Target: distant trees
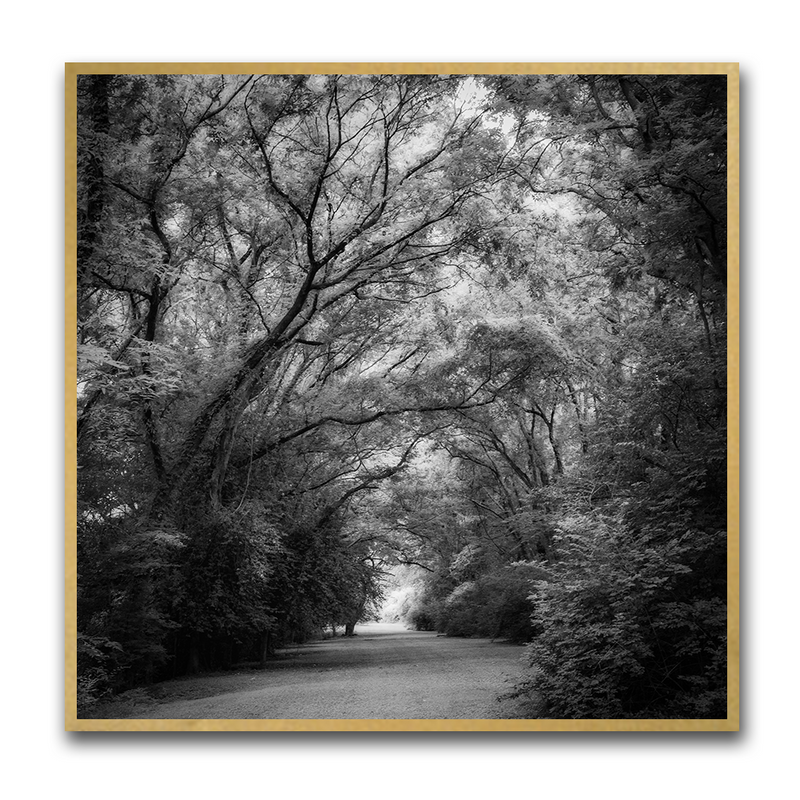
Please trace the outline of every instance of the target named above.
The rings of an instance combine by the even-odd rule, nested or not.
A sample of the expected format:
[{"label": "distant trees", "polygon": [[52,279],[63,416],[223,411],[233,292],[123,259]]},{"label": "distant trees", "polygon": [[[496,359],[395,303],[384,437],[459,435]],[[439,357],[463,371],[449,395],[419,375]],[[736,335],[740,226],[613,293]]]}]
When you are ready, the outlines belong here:
[{"label": "distant trees", "polygon": [[[725,79],[703,76],[163,76],[82,76],[78,88],[79,237],[78,246],[78,535],[81,678],[87,704],[102,691],[183,672],[266,658],[278,643],[301,639],[332,624],[351,626],[381,600],[387,571],[402,565],[419,572],[406,618],[457,635],[491,635],[532,642],[530,688],[546,713],[567,715],[718,714],[724,697],[725,483]],[[577,648],[559,672],[565,648]]]}]

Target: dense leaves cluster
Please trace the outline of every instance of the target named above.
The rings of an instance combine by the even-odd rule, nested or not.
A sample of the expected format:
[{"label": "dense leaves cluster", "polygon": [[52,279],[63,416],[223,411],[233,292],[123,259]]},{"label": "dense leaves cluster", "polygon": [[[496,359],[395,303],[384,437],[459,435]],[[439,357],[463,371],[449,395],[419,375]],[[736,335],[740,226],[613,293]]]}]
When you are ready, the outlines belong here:
[{"label": "dense leaves cluster", "polygon": [[633,537],[618,522],[593,515],[571,517],[557,541],[565,556],[553,568],[553,579],[536,584],[533,619],[537,634],[526,651],[532,673],[521,689],[533,698],[538,715],[560,718],[724,718],[726,714],[725,668],[726,662],[726,609],[718,587],[703,586],[697,568],[719,570],[725,563],[707,564],[710,555],[724,555],[724,531],[713,535],[691,530],[679,538],[667,540],[652,534]]}]

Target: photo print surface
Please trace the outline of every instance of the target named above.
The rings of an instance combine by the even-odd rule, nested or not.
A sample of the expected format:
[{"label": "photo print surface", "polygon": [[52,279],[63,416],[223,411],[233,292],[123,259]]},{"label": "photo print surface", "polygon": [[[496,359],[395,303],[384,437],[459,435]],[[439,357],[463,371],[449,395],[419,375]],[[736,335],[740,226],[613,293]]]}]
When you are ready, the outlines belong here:
[{"label": "photo print surface", "polygon": [[73,727],[157,727],[165,721],[248,721],[257,729],[327,720],[450,726],[481,720],[499,730],[616,719],[631,727],[686,720],[730,730],[728,457],[729,83],[733,75],[643,71],[402,74],[283,73],[276,64],[267,70],[201,74],[74,70],[76,383],[74,431],[74,578]]}]

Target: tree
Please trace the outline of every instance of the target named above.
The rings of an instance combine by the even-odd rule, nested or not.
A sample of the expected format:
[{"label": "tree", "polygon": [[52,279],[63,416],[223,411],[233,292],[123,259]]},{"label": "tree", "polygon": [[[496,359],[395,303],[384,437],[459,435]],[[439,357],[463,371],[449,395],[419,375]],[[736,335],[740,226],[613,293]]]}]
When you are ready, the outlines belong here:
[{"label": "tree", "polygon": [[[463,81],[445,78],[307,76],[114,78],[88,78],[81,85],[81,202],[86,208],[80,247],[80,461],[84,474],[85,521],[122,526],[128,536],[168,534],[182,541],[182,590],[167,603],[142,590],[135,614],[165,620],[151,638],[159,641],[176,624],[183,639],[236,637],[235,627],[268,628],[279,609],[248,594],[237,611],[234,598],[247,585],[257,525],[235,516],[264,502],[281,534],[266,561],[297,558],[303,547],[280,548],[297,534],[286,513],[300,513],[302,536],[339,536],[340,518],[354,498],[404,467],[421,437],[415,430],[399,443],[385,419],[467,404],[473,396],[443,383],[433,399],[424,391],[425,376],[414,377],[432,346],[404,310],[448,286],[443,261],[459,252],[482,224],[474,208],[483,189],[495,182],[499,143],[459,95]],[[115,471],[101,521],[93,498],[111,468]],[[211,609],[216,585],[230,608]],[[381,373],[397,389],[394,397],[379,389]],[[133,485],[120,485],[132,467],[140,476]],[[339,394],[355,388],[354,402],[342,404]],[[216,571],[226,558],[232,567],[225,577]],[[185,661],[200,663],[192,644]],[[409,350],[405,332],[421,341]],[[358,572],[364,554],[349,563]],[[315,603],[326,605],[325,589]]]}]

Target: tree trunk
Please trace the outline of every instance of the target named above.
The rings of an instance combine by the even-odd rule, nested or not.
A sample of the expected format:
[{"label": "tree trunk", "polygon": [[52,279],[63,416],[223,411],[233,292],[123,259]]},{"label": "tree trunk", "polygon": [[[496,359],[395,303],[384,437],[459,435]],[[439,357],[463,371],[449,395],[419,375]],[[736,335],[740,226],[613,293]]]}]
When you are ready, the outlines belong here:
[{"label": "tree trunk", "polygon": [[581,446],[581,451],[583,455],[587,455],[588,451],[588,440],[585,423],[585,411],[581,409],[581,404],[575,387],[571,381],[567,379],[566,382],[567,389],[575,411]]},{"label": "tree trunk", "polygon": [[153,504],[153,517],[157,519],[163,516],[168,516],[179,501],[202,455],[210,456],[211,471],[215,472],[213,482],[209,472],[205,471],[203,477],[210,480],[212,498],[218,495],[224,482],[236,427],[251,395],[255,381],[260,377],[266,362],[284,344],[270,335],[249,349],[248,355],[231,375],[227,377],[193,421],[179,449],[171,477],[162,483]]},{"label": "tree trunk", "polygon": [[199,638],[197,634],[191,634],[189,641],[187,665],[187,674],[198,674],[201,670],[200,647]]},{"label": "tree trunk", "polygon": [[77,255],[77,271],[79,280],[89,274],[91,270],[90,263],[98,243],[105,203],[104,162],[105,158],[106,140],[110,125],[108,95],[112,75],[95,75],[82,78],[87,82],[89,98],[87,115],[90,120],[90,141],[85,145],[80,146],[78,150],[86,153],[86,160],[83,170],[86,202],[85,209],[79,209]]},{"label": "tree trunk", "polygon": [[260,666],[265,667],[269,657],[273,652],[271,631],[267,630],[262,634],[260,652]]},{"label": "tree trunk", "polygon": [[553,417],[551,416],[550,420],[545,420],[546,425],[548,432],[548,437],[554,457],[554,471],[557,476],[561,476],[564,474],[564,470],[560,446],[555,436]]}]

